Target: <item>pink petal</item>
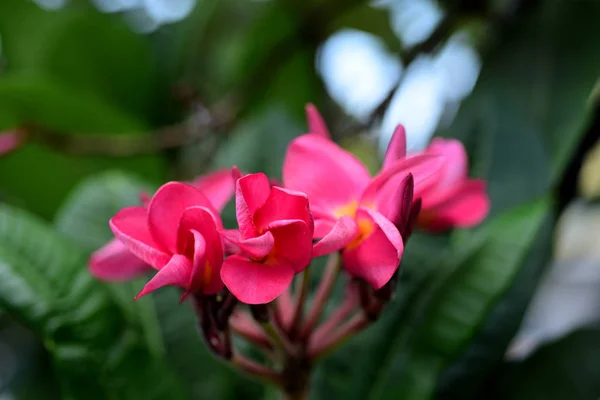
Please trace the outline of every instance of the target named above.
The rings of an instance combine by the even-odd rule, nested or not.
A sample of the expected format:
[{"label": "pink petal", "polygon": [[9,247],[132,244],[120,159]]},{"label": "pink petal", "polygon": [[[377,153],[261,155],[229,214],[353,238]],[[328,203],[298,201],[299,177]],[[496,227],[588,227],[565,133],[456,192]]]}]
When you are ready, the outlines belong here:
[{"label": "pink petal", "polygon": [[238,247],[249,257],[260,259],[264,258],[270,253],[274,246],[274,239],[271,232],[267,232],[260,236],[247,239],[243,239],[238,233],[225,230],[221,232],[222,237],[229,242],[234,244]]},{"label": "pink petal", "polygon": [[142,207],[130,207],[120,210],[110,221],[110,227],[117,238],[136,256],[157,269],[160,269],[169,262],[171,256],[162,250],[154,240],[149,231],[147,222],[148,214],[147,210]]},{"label": "pink petal", "polygon": [[318,242],[313,247],[312,257],[318,257],[338,251],[345,247],[357,236],[358,228],[354,219],[348,216],[344,216],[339,219],[328,233]]},{"label": "pink petal", "polygon": [[236,187],[236,215],[241,234],[245,238],[256,236],[256,231],[253,222],[254,213],[266,202],[269,196],[271,189],[268,179],[264,173],[248,174],[237,180]]},{"label": "pink petal", "polygon": [[315,228],[312,216],[309,210],[309,204],[307,196],[303,193],[290,190],[274,186],[265,204],[257,210],[254,216],[254,226],[260,231],[264,230],[267,225],[274,221],[281,220],[289,220],[296,219],[304,221],[311,231]]},{"label": "pink petal", "polygon": [[316,207],[331,211],[352,201],[357,200],[364,189],[370,183],[370,177],[367,170],[356,157],[345,151],[330,140],[315,134],[307,134],[294,139],[288,148],[283,167],[283,179],[285,187],[306,193],[311,203],[311,207]]},{"label": "pink petal", "polygon": [[200,177],[195,180],[192,185],[201,191],[209,200],[217,211],[221,211],[232,197],[234,193],[234,180],[230,169],[220,169]]},{"label": "pink petal", "polygon": [[[220,271],[222,263],[222,250],[220,250],[221,245],[220,240],[216,245],[219,250],[215,252],[214,247],[210,247],[204,237],[200,232],[193,230],[192,232],[194,239],[194,248],[192,272],[190,277],[189,288],[190,292],[201,291],[205,294],[213,294],[222,289],[223,285],[220,276]],[[219,254],[218,258],[215,257],[215,253]],[[214,242],[212,245],[215,246]]]},{"label": "pink petal", "polygon": [[131,253],[125,245],[119,239],[113,239],[104,246],[92,254],[89,261],[90,272],[95,278],[106,281],[125,281],[137,278],[146,274],[151,268],[149,265]]},{"label": "pink petal", "polygon": [[22,143],[22,137],[24,136],[24,132],[17,130],[9,131],[0,133],[0,155],[5,154],[19,147]]},{"label": "pink petal", "polygon": [[149,293],[162,287],[171,285],[183,287],[187,287],[190,277],[192,267],[189,259],[184,256],[176,254],[171,259],[145,286],[141,292],[135,297],[136,300]]},{"label": "pink petal", "polygon": [[398,268],[403,251],[403,243],[400,234],[395,226],[382,215],[372,210],[360,208],[357,212],[357,221],[363,220],[368,224],[372,224],[372,231],[354,247],[350,246],[343,251],[343,259],[344,267],[350,275],[363,279],[377,289],[383,287],[392,277]]},{"label": "pink petal", "polygon": [[439,187],[446,187],[454,184],[467,177],[468,173],[468,158],[466,152],[462,143],[455,139],[434,138],[426,150],[426,154],[439,155],[444,157],[448,160],[440,174],[440,178],[438,184]]},{"label": "pink petal", "polygon": [[365,190],[361,198],[361,204],[370,205],[374,205],[385,200],[388,197],[393,196],[399,186],[408,173],[413,174],[415,197],[428,187],[436,183],[440,169],[443,165],[445,161],[444,157],[428,155],[417,155],[398,160],[386,169],[380,172],[371,182]]},{"label": "pink petal", "polygon": [[[481,180],[468,180],[459,185],[449,198],[444,202],[431,209],[423,210],[423,220],[425,220],[427,228],[434,231],[439,231],[454,227],[467,228],[481,223],[489,213],[490,205],[489,197],[487,195],[485,182]],[[420,217],[419,224],[423,225]]]},{"label": "pink petal", "polygon": [[148,214],[148,224],[154,238],[164,249],[172,253],[177,253],[177,239],[180,220],[186,208],[197,206],[204,207],[210,210],[213,215],[219,215],[205,195],[195,188],[189,185],[178,182],[170,182],[160,187],[150,202]]},{"label": "pink petal", "polygon": [[322,117],[316,107],[312,104],[308,104],[305,108],[307,119],[308,124],[309,132],[329,139],[330,135],[329,131]]},{"label": "pink petal", "polygon": [[401,234],[404,244],[408,240],[412,233],[417,223],[421,210],[422,206],[422,202],[420,198],[418,198],[412,204],[409,216],[404,226],[396,225],[401,229]]},{"label": "pink petal", "polygon": [[412,203],[413,203],[413,196],[414,182],[412,174],[408,173],[401,181],[393,194],[389,197],[377,196],[376,209],[396,226],[404,226],[409,217]]},{"label": "pink petal", "polygon": [[315,219],[315,227],[313,235],[313,238],[318,239],[325,237],[333,228],[337,221],[334,217],[331,219]]},{"label": "pink petal", "polygon": [[239,300],[244,303],[251,304],[263,304],[271,302],[287,289],[291,283],[295,273],[292,266],[284,263],[280,264],[274,264],[258,263],[241,256],[235,255],[227,258],[224,262],[221,271],[221,277],[223,281],[232,294]]},{"label": "pink petal", "polygon": [[276,259],[292,266],[296,272],[300,272],[306,268],[312,259],[312,232],[303,220],[280,220],[274,222],[268,226],[269,231],[273,234],[274,240],[274,248],[272,253]]},{"label": "pink petal", "polygon": [[223,249],[221,236],[214,219],[214,216],[209,209],[202,207],[190,207],[183,212],[178,229],[178,253],[184,254],[189,258],[193,260],[193,267],[190,278],[189,288],[193,291],[197,291],[202,289],[205,294],[211,294],[217,291],[222,287],[219,274],[223,257]]},{"label": "pink petal", "polygon": [[388,146],[383,162],[382,169],[386,169],[390,167],[394,162],[403,158],[406,156],[406,135],[404,127],[402,125],[398,125],[395,130]]}]

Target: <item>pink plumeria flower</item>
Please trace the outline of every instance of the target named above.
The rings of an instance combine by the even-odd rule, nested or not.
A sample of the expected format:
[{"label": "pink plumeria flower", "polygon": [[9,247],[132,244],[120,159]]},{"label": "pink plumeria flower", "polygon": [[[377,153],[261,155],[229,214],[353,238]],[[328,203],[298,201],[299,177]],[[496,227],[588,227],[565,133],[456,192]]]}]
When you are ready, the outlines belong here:
[{"label": "pink plumeria flower", "polygon": [[262,173],[246,175],[236,180],[236,213],[239,230],[223,230],[222,234],[225,239],[239,248],[239,254],[231,255],[224,261],[221,271],[221,278],[231,293],[242,302],[249,304],[263,304],[271,302],[288,288],[295,274],[305,269],[312,259],[312,238],[314,226],[306,194],[271,185],[268,178]]},{"label": "pink plumeria flower", "polygon": [[224,286],[220,278],[220,270],[223,258],[223,248],[219,231],[222,227],[222,223],[215,208],[202,192],[190,185],[178,182],[169,182],[157,190],[147,208],[141,206],[124,208],[110,220],[110,225],[116,237],[136,256],[157,270],[157,274],[148,282],[136,298],[140,297],[164,286],[172,285],[181,287],[185,289],[184,297],[193,292],[200,292],[206,294],[214,294]]},{"label": "pink plumeria flower", "polygon": [[315,238],[322,238],[314,247],[314,256],[320,256],[343,248],[343,264],[348,273],[365,280],[378,290],[389,281],[397,269],[403,252],[403,240],[396,225],[409,218],[413,189],[417,191],[428,185],[443,162],[442,156],[420,155],[400,160],[373,178],[361,162],[321,133],[310,133],[294,139],[288,149],[283,166],[283,179],[285,187],[306,193],[311,201],[311,209],[315,218]]},{"label": "pink plumeria flower", "polygon": [[[90,272],[96,279],[115,282],[131,280],[143,276],[154,268],[136,256],[119,240],[115,238],[92,254],[89,261]],[[234,190],[234,182],[231,175],[230,169],[220,169],[195,179],[191,184],[202,192],[208,198],[214,209],[220,212],[232,197]],[[146,193],[140,193],[140,204],[147,209],[151,199]]]},{"label": "pink plumeria flower", "polygon": [[[474,226],[482,222],[489,212],[490,202],[487,194],[485,181],[478,179],[468,179],[468,158],[464,147],[460,141],[453,139],[434,138],[423,154],[439,155],[445,157],[447,161],[438,172],[435,184],[424,188],[419,193],[415,193],[415,197],[420,197],[422,201],[421,208],[417,223],[420,228],[435,232],[446,230],[453,227],[465,228]],[[406,158],[406,139],[404,129],[400,126],[393,136],[383,165],[384,169],[392,167],[397,161]]]}]

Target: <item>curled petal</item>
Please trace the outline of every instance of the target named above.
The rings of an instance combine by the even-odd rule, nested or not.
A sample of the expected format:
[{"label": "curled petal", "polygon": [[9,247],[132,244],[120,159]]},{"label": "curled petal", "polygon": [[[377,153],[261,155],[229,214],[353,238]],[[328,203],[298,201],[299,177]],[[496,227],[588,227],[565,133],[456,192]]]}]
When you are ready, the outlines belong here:
[{"label": "curled petal", "polygon": [[237,246],[244,253],[249,257],[260,259],[264,258],[270,253],[274,246],[274,239],[271,232],[267,232],[260,236],[247,239],[240,238],[239,232],[235,231],[223,230],[221,234],[225,240]]},{"label": "curled petal", "polygon": [[468,158],[466,152],[462,143],[455,139],[434,138],[424,153],[435,155],[439,155],[446,158],[447,162],[444,166],[443,171],[440,172],[440,177],[437,183],[437,187],[441,188],[451,186],[467,177],[468,173]]},{"label": "curled petal", "polygon": [[305,108],[307,120],[308,124],[309,132],[320,136],[326,138],[330,139],[330,134],[328,129],[322,117],[316,107],[312,104],[308,104]]},{"label": "curled petal", "polygon": [[357,220],[363,236],[344,250],[343,255],[344,267],[350,275],[363,279],[376,289],[383,287],[392,277],[398,268],[403,251],[403,243],[400,234],[395,226],[382,215],[372,210],[360,208],[357,212]]},{"label": "curled petal", "polygon": [[240,301],[247,304],[263,304],[271,302],[287,289],[291,283],[295,273],[293,268],[290,264],[282,263],[268,264],[255,262],[239,255],[235,255],[227,258],[224,262],[221,271],[221,277],[224,283],[232,294]]},{"label": "curled petal", "polygon": [[376,209],[396,226],[404,226],[409,217],[413,198],[414,181],[412,176],[409,172],[401,181],[393,194],[388,197],[378,196],[377,198]]},{"label": "curled petal", "polygon": [[398,125],[395,130],[386,151],[382,167],[382,169],[386,169],[390,167],[394,162],[403,158],[406,156],[406,133],[404,128],[402,125]]},{"label": "curled petal", "polygon": [[254,216],[254,226],[260,230],[264,230],[266,226],[275,221],[280,220],[291,220],[295,219],[304,221],[311,231],[315,228],[312,216],[309,210],[309,204],[307,196],[303,193],[290,190],[275,186],[271,190],[270,194],[264,205],[257,210]]},{"label": "curled petal", "polygon": [[158,244],[164,249],[172,253],[177,253],[177,239],[180,220],[185,210],[190,207],[199,206],[209,209],[214,216],[219,215],[205,195],[195,188],[189,185],[178,182],[169,182],[157,190],[150,203],[148,213],[148,224],[153,236]]},{"label": "curled petal", "polygon": [[356,157],[341,148],[329,139],[313,134],[307,134],[294,139],[288,148],[283,167],[283,179],[285,187],[306,193],[311,202],[311,207],[315,206],[324,210],[331,211],[352,201],[358,199],[365,187],[369,184],[370,178],[368,171]]},{"label": "curled petal", "polygon": [[92,254],[89,261],[90,272],[95,278],[106,281],[125,281],[137,278],[144,275],[151,269],[149,265],[131,253],[125,245],[119,239],[113,239],[104,246]]},{"label": "curled petal", "polygon": [[[208,243],[202,234],[194,230],[192,233],[194,237],[194,248],[193,263],[189,286],[190,292],[202,290],[203,294],[213,294],[222,289],[223,285],[220,275],[220,271],[222,263],[222,251],[214,251],[212,247],[207,247]],[[215,245],[220,248],[220,242]],[[214,257],[217,253],[221,256]]]},{"label": "curled petal", "polygon": [[446,161],[443,157],[432,155],[416,155],[399,160],[394,163],[375,177],[364,191],[361,198],[361,204],[365,204],[369,205],[376,204],[389,197],[393,196],[399,186],[408,173],[412,174],[414,181],[414,190],[415,196],[435,183],[438,178],[439,171]]},{"label": "curled petal", "polygon": [[149,231],[147,220],[148,214],[146,209],[142,207],[129,207],[121,210],[110,220],[110,227],[117,238],[136,256],[158,270],[170,261],[171,256],[164,251],[155,241]]},{"label": "curled petal", "polygon": [[300,272],[306,268],[312,258],[312,232],[303,220],[280,220],[274,222],[268,226],[269,231],[273,234],[274,240],[274,248],[272,254],[279,261],[283,262],[283,260],[294,268],[295,272]]},{"label": "curled petal", "polygon": [[234,190],[234,180],[230,169],[220,169],[200,177],[193,181],[192,185],[201,191],[209,200],[217,211],[221,211],[233,196]]},{"label": "curled petal", "polygon": [[268,198],[271,190],[268,178],[262,173],[257,173],[244,176],[237,180],[236,187],[236,215],[240,231],[243,237],[255,237],[256,232],[253,221],[254,214],[260,207],[264,205]]},{"label": "curled petal", "polygon": [[189,282],[192,266],[189,259],[184,256],[175,254],[170,260],[144,287],[142,291],[135,297],[136,300],[145,295],[164,286],[178,286],[186,288]]},{"label": "curled petal", "polygon": [[404,226],[397,225],[398,228],[401,229],[401,234],[404,244],[408,240],[417,224],[418,218],[419,218],[422,206],[422,202],[421,198],[417,198],[412,204],[409,216]]},{"label": "curled petal", "polygon": [[313,257],[318,257],[338,251],[345,247],[355,238],[358,231],[358,228],[354,219],[348,216],[344,216],[337,220],[328,233],[318,242],[313,247]]},{"label": "curled petal", "polygon": [[478,224],[484,220],[488,213],[490,208],[490,202],[486,192],[485,182],[481,180],[468,180],[457,186],[455,191],[449,196],[446,201],[439,203],[434,207],[425,209],[425,203],[423,203],[423,210],[419,219],[419,225],[432,231],[441,231],[453,227],[459,227],[464,228],[473,226]]}]

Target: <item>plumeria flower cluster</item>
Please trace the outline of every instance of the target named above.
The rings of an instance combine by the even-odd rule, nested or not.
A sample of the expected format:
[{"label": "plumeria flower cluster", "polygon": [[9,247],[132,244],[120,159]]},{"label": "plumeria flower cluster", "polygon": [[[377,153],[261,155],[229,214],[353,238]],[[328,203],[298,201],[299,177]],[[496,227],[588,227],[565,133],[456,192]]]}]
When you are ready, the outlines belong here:
[{"label": "plumeria flower cluster", "polygon": [[[461,142],[448,139],[434,139],[425,151],[407,155],[405,130],[401,125],[395,131],[378,174],[372,176],[358,159],[332,141],[326,125],[313,105],[307,107],[309,132],[291,141],[284,159],[281,185],[260,172],[243,174],[235,167],[216,171],[192,182],[168,182],[151,196],[141,195],[141,205],[122,209],[109,222],[116,239],[94,253],[90,261],[91,272],[100,279],[118,281],[137,277],[153,270],[157,271],[136,297],[140,297],[165,286],[181,287],[182,300],[189,298],[197,311],[202,332],[210,349],[242,370],[275,381],[291,394],[305,392],[312,362],[349,336],[363,329],[375,320],[393,294],[404,249],[414,228],[438,232],[455,227],[469,227],[481,222],[488,213],[489,204],[484,181],[468,178],[467,156]],[[250,341],[281,362],[280,370],[250,360],[231,347],[232,332]],[[309,291],[309,270],[312,260],[322,256],[329,257],[309,309],[305,310]],[[323,319],[322,314],[336,280],[344,271],[347,278],[345,299]],[[234,230],[224,227],[219,213],[234,195],[237,226]]]}]

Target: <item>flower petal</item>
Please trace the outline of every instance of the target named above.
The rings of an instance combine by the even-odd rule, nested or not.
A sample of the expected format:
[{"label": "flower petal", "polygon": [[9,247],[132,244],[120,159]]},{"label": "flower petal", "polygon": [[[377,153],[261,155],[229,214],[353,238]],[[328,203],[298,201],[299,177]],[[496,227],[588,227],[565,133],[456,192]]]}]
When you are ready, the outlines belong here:
[{"label": "flower petal", "polygon": [[274,237],[274,247],[271,254],[275,256],[275,258],[281,262],[292,265],[296,272],[300,272],[306,268],[312,259],[312,232],[303,220],[280,220],[274,222],[267,227]]},{"label": "flower petal", "polygon": [[171,256],[162,250],[152,237],[148,228],[148,213],[146,209],[142,207],[129,207],[121,210],[110,220],[110,227],[117,238],[136,256],[156,269],[160,269],[169,262]]},{"label": "flower petal", "polygon": [[11,131],[0,132],[0,155],[5,154],[17,148],[24,142],[25,132],[18,130],[13,130]]},{"label": "flower petal", "polygon": [[126,246],[119,239],[113,239],[92,254],[89,261],[89,268],[91,273],[95,278],[106,281],[125,281],[137,278],[146,274],[151,268],[148,264],[143,261],[130,252]]},{"label": "flower petal", "polygon": [[350,246],[343,251],[343,259],[344,267],[350,275],[363,279],[376,289],[383,287],[392,277],[398,268],[403,251],[403,243],[400,234],[395,226],[382,215],[375,211],[359,208],[357,212],[357,220],[361,226],[361,220],[370,225],[371,231],[356,246]]},{"label": "flower petal", "polygon": [[227,258],[224,262],[221,271],[221,278],[231,293],[239,300],[244,303],[251,304],[263,304],[271,302],[287,289],[291,283],[295,273],[292,266],[284,263],[280,264],[269,264],[257,263],[239,255],[235,255]]},{"label": "flower petal", "polygon": [[468,173],[468,158],[466,152],[462,143],[455,139],[434,138],[425,151],[426,154],[439,155],[444,157],[448,160],[440,174],[440,178],[437,184],[439,187],[447,187],[452,185],[467,177]]},{"label": "flower petal", "polygon": [[253,219],[255,227],[261,231],[268,225],[274,221],[281,220],[291,220],[296,219],[304,221],[311,231],[315,230],[312,216],[309,210],[309,202],[307,196],[303,193],[275,186],[271,190],[270,194],[264,205],[257,210]]},{"label": "flower petal", "polygon": [[194,248],[193,263],[189,286],[190,292],[201,291],[205,294],[214,294],[223,288],[223,284],[220,276],[220,272],[223,257],[220,249],[220,240],[217,244],[217,251],[215,251],[213,242],[213,247],[209,246],[205,238],[200,232],[193,230],[192,232],[194,239]]},{"label": "flower petal", "polygon": [[439,204],[433,208],[423,210],[419,219],[419,225],[436,232],[444,230],[453,227],[467,228],[478,224],[483,221],[489,212],[490,206],[490,202],[486,192],[486,186],[484,180],[468,180],[459,185],[448,198],[445,202]]},{"label": "flower petal", "polygon": [[358,231],[358,228],[354,219],[348,216],[344,216],[337,220],[335,224],[327,234],[318,242],[313,247],[312,257],[318,257],[338,251],[345,247],[355,238]]},{"label": "flower petal", "polygon": [[332,230],[335,225],[337,221],[334,217],[330,219],[329,218],[325,219],[315,219],[315,227],[313,235],[313,239],[319,239],[324,237]]},{"label": "flower petal", "polygon": [[193,181],[192,185],[201,191],[208,199],[217,211],[222,211],[225,206],[233,196],[234,192],[234,180],[230,169],[220,169],[200,177]]},{"label": "flower petal", "polygon": [[149,293],[162,287],[171,285],[183,287],[187,287],[190,277],[192,267],[189,259],[184,256],[176,254],[171,259],[144,287],[142,291],[135,297],[136,300]]},{"label": "flower petal", "polygon": [[205,195],[195,188],[189,185],[178,182],[170,182],[160,187],[153,197],[150,203],[148,213],[148,223],[150,231],[158,244],[163,248],[172,253],[177,253],[177,244],[178,230],[181,218],[185,210],[190,207],[199,206],[209,209],[214,216],[219,215]]},{"label": "flower petal", "polygon": [[413,202],[408,219],[402,228],[401,234],[404,244],[406,244],[414,229],[417,223],[422,207],[422,201],[420,197]]},{"label": "flower petal", "polygon": [[264,258],[270,253],[274,246],[274,239],[271,232],[267,232],[260,236],[252,238],[246,239],[241,238],[238,231],[223,230],[221,233],[222,237],[229,242],[234,244],[241,249],[243,253],[249,257],[260,259]]},{"label": "flower petal", "polygon": [[325,138],[330,138],[330,134],[328,129],[322,117],[316,107],[312,104],[308,104],[305,108],[308,125],[309,131],[311,133],[316,134]]},{"label": "flower petal", "polygon": [[383,215],[395,225],[403,227],[408,219],[410,214],[411,206],[413,202],[413,197],[414,181],[411,173],[409,173],[401,181],[392,195],[388,197],[378,196],[375,209]]},{"label": "flower petal", "polygon": [[406,133],[404,128],[402,125],[398,125],[395,130],[387,148],[382,167],[382,169],[386,169],[390,167],[394,162],[403,158],[406,156]]},{"label": "flower petal", "polygon": [[253,221],[254,214],[260,207],[264,205],[268,198],[271,190],[268,178],[262,173],[256,173],[243,176],[236,181],[236,215],[241,234],[244,238],[255,237],[256,233]]},{"label": "flower petal", "polygon": [[418,194],[435,183],[438,178],[438,174],[445,161],[443,157],[432,155],[417,155],[398,160],[386,169],[382,171],[373,179],[365,190],[361,197],[361,204],[372,205],[388,197],[393,196],[399,186],[408,173],[413,174],[415,197],[419,197]]},{"label": "flower petal", "polygon": [[315,134],[307,134],[294,139],[288,148],[283,167],[283,179],[285,187],[306,193],[311,203],[311,207],[315,206],[330,211],[358,199],[364,188],[368,185],[370,178],[368,171],[356,157],[341,148],[330,140]]}]

